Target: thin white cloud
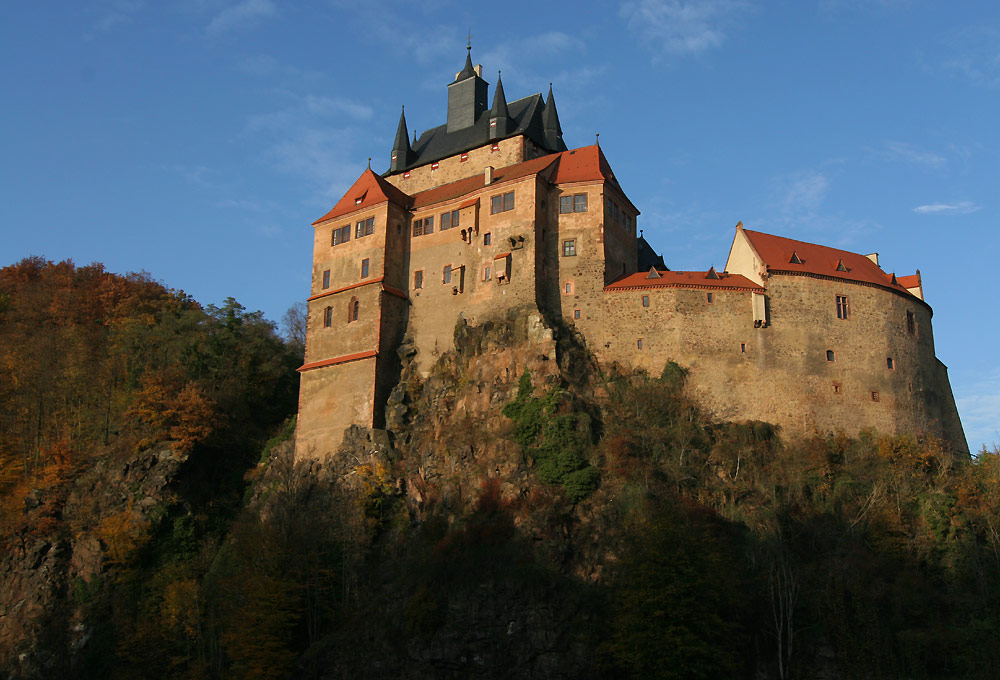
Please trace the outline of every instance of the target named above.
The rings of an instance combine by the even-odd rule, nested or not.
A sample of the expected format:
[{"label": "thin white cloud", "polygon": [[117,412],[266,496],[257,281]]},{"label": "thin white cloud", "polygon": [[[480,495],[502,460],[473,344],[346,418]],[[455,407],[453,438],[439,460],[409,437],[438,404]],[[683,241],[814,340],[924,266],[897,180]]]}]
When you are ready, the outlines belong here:
[{"label": "thin white cloud", "polygon": [[819,208],[826,196],[831,183],[825,174],[813,171],[796,175],[787,180],[787,184],[781,202],[781,207],[784,213],[791,215],[814,211]]},{"label": "thin white cloud", "polygon": [[942,167],[947,164],[947,158],[939,154],[927,151],[909,143],[894,141],[886,141],[880,155],[888,160],[899,161],[914,165],[920,165],[933,168]]},{"label": "thin white cloud", "polygon": [[97,9],[102,12],[100,16],[92,25],[92,30],[85,37],[92,40],[96,34],[108,33],[132,22],[135,14],[141,11],[145,6],[144,0],[114,0],[97,5]]},{"label": "thin white cloud", "polygon": [[619,12],[619,17],[625,21],[627,29],[635,35],[657,55],[670,54],[676,55],[697,54],[720,47],[726,40],[726,27],[733,21],[735,16],[750,7],[749,3],[742,0],[635,0],[624,3]]},{"label": "thin white cloud", "polygon": [[228,7],[217,14],[206,26],[206,32],[212,35],[224,33],[239,27],[247,25],[264,17],[273,15],[276,11],[274,3],[270,0],[243,0],[243,1]]},{"label": "thin white cloud", "polygon": [[951,40],[954,55],[943,62],[944,68],[965,78],[974,84],[989,87],[1000,87],[1000,30],[988,26],[964,31],[955,36]]},{"label": "thin white cloud", "polygon": [[973,453],[980,451],[984,445],[990,450],[1000,443],[1000,369],[994,369],[991,374],[979,381],[965,387],[963,396],[956,395],[956,401],[967,439]]},{"label": "thin white cloud", "polygon": [[953,203],[937,203],[921,205],[913,208],[913,212],[920,214],[967,214],[975,212],[981,209],[981,206],[969,201],[960,201]]}]

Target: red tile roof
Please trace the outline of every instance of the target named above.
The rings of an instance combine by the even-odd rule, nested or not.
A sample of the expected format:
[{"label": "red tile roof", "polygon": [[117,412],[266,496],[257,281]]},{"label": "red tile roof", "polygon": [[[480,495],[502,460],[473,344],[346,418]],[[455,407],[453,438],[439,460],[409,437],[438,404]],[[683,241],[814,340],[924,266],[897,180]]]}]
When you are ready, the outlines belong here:
[{"label": "red tile roof", "polygon": [[[401,206],[406,207],[410,205],[411,198],[368,168],[334,207],[325,215],[313,223],[314,225],[359,210],[375,206],[388,200]],[[360,203],[356,200],[360,198]]]},{"label": "red tile roof", "polygon": [[625,195],[600,147],[597,144],[563,152],[559,154],[560,160],[553,180],[556,184],[599,180],[609,180],[629,202],[632,209],[639,213],[637,209]]},{"label": "red tile roof", "polygon": [[373,349],[368,351],[341,356],[319,361],[307,363],[297,369],[297,371],[301,372],[317,368],[345,363],[358,360],[377,356],[378,352]]},{"label": "red tile roof", "polygon": [[[413,205],[414,209],[461,197],[485,187],[485,179],[483,173],[413,194]],[[552,154],[495,170],[493,177],[492,185],[536,174],[546,169],[558,159],[559,154]]]},{"label": "red tile roof", "polygon": [[708,271],[658,271],[659,278],[648,278],[648,272],[637,272],[616,281],[606,286],[605,291],[612,291],[676,287],[745,290],[763,292],[764,288],[742,275],[718,273],[719,278],[708,278]]},{"label": "red tile roof", "polygon": [[[866,256],[852,252],[744,229],[745,233],[756,251],[771,271],[797,272],[831,277],[851,281],[873,284],[908,293],[905,286],[893,282],[893,275],[885,272]],[[846,271],[838,270],[838,265],[842,262]],[[792,262],[793,254],[799,259],[801,263]]]},{"label": "red tile roof", "polygon": [[919,287],[921,284],[920,276],[917,274],[914,275],[902,276],[897,277],[897,282],[902,286],[909,289]]}]

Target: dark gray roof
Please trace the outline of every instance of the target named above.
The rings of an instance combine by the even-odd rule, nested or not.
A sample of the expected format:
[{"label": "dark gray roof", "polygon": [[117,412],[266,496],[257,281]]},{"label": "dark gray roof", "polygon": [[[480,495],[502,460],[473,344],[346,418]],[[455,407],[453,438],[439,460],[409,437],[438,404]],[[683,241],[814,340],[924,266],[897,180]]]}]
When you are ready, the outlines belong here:
[{"label": "dark gray roof", "polygon": [[652,268],[669,271],[664,262],[662,256],[656,253],[641,234],[637,239],[637,249],[638,271],[647,271]]},{"label": "dark gray roof", "polygon": [[[471,126],[448,133],[446,124],[424,131],[412,145],[412,153],[408,164],[395,172],[399,172],[449,157],[489,143],[489,126],[490,110],[486,110]],[[555,152],[568,150],[561,137],[553,143],[546,141],[543,119],[545,105],[540,92],[507,104],[511,122],[509,131],[504,138],[523,134],[547,151]],[[390,169],[385,175],[394,174]],[[554,124],[558,125],[557,117]]]}]

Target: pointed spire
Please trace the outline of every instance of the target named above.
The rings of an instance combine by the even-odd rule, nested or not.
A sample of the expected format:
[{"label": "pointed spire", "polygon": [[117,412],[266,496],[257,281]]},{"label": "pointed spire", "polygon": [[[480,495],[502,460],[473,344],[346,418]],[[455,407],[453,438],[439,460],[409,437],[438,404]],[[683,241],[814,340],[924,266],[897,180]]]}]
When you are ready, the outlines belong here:
[{"label": "pointed spire", "polygon": [[497,139],[506,137],[509,132],[510,126],[510,118],[501,78],[501,72],[498,70],[498,79],[492,108],[490,114],[489,139]]},{"label": "pointed spire", "polygon": [[567,149],[562,139],[562,131],[558,116],[551,83],[542,116],[543,129],[546,142],[550,149],[554,151],[559,151]]},{"label": "pointed spire", "polygon": [[457,74],[454,82],[458,82],[477,75],[471,59],[471,43],[467,47],[467,56],[465,64],[462,70]]},{"label": "pointed spire", "polygon": [[391,154],[390,172],[396,172],[402,170],[411,162],[412,154],[405,118],[405,107],[403,107],[400,118],[396,136]]}]

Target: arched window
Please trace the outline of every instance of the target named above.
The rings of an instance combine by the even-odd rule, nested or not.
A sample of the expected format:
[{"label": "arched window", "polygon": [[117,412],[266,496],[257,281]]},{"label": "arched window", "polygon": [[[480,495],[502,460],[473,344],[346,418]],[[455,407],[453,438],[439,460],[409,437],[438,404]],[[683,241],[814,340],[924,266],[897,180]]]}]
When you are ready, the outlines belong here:
[{"label": "arched window", "polygon": [[348,307],[348,322],[358,321],[359,316],[359,302],[356,297],[352,297]]},{"label": "arched window", "polygon": [[323,324],[324,328],[329,328],[332,324],[332,307],[327,306],[324,311],[324,319]]}]

